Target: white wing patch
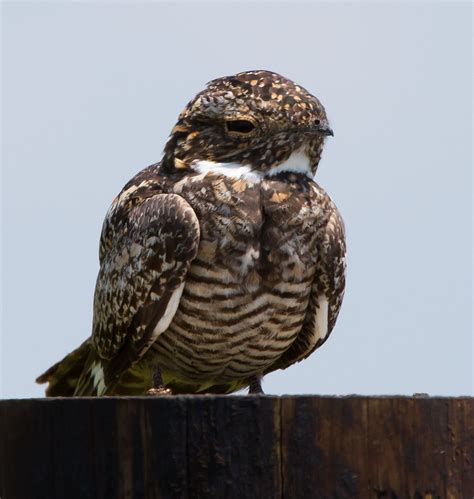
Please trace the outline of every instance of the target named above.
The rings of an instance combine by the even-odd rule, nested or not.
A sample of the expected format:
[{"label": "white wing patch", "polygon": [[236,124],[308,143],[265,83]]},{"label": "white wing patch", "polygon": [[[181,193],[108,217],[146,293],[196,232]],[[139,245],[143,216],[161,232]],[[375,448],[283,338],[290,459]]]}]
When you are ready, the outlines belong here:
[{"label": "white wing patch", "polygon": [[168,328],[178,308],[185,283],[183,282],[173,293],[168,303],[163,315],[156,325],[153,331],[153,338],[154,340],[162,333]]},{"label": "white wing patch", "polygon": [[318,304],[318,308],[316,314],[316,320],[314,336],[315,338],[315,345],[318,340],[323,340],[326,336],[328,332],[328,299],[324,295],[320,295],[317,302]]},{"label": "white wing patch", "polygon": [[[173,318],[178,308],[185,283],[183,282],[173,293],[168,303],[163,315],[154,328],[152,337],[153,341],[163,332],[167,329]],[[96,390],[98,396],[104,395],[106,388],[104,374],[104,370],[100,361],[96,361],[91,368],[91,376],[93,380],[93,385]]]}]

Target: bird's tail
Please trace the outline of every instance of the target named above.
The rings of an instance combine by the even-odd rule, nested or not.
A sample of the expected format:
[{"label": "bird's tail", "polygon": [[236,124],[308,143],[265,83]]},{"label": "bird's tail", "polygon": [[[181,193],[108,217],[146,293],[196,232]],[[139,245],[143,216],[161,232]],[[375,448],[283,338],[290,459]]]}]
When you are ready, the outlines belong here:
[{"label": "bird's tail", "polygon": [[77,381],[74,396],[92,396],[111,395],[109,387],[105,383],[105,378],[103,360],[99,358],[94,349],[91,349],[83,367],[82,373]]},{"label": "bird's tail", "polygon": [[76,349],[51,367],[44,373],[37,378],[36,383],[48,383],[45,396],[52,397],[118,395],[144,395],[151,386],[152,374],[149,369],[136,364],[124,372],[120,378],[112,382],[107,376],[108,363],[99,357],[91,345],[90,337]]},{"label": "bird's tail", "polygon": [[89,338],[77,348],[51,367],[36,379],[36,382],[40,384],[44,383],[48,383],[45,393],[47,397],[69,396],[73,396],[79,379],[84,369],[87,360],[91,351],[91,344]]}]

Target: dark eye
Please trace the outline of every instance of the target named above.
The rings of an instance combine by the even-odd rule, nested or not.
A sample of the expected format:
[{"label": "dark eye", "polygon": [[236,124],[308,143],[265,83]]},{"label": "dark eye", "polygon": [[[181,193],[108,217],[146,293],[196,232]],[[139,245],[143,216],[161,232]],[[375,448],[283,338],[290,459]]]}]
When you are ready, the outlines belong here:
[{"label": "dark eye", "polygon": [[184,140],[189,134],[189,133],[187,130],[186,132],[182,131],[177,131],[179,132],[175,132],[173,136],[174,136],[176,142]]},{"label": "dark eye", "polygon": [[231,120],[226,122],[227,131],[237,133],[243,134],[247,134],[251,132],[255,129],[255,125],[251,121],[247,120]]},{"label": "dark eye", "polygon": [[314,125],[320,125],[321,121],[318,119],[316,119],[314,123],[316,124]]}]

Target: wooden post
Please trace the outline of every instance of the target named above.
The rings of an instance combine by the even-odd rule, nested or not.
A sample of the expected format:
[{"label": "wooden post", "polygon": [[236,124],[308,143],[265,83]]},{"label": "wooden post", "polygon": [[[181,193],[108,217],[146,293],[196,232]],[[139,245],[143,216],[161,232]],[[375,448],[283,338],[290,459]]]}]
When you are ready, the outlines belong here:
[{"label": "wooden post", "polygon": [[11,400],[0,401],[0,499],[49,499],[230,498],[300,498],[343,499],[347,498],[426,499],[471,499],[474,495],[474,398],[460,398],[268,396],[177,396],[152,398],[90,398]]}]

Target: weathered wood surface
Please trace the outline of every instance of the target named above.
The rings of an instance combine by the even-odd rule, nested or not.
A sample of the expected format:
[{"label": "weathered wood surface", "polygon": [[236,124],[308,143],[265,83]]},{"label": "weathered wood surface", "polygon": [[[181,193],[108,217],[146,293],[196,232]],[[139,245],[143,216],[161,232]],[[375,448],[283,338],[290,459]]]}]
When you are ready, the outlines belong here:
[{"label": "weathered wood surface", "polygon": [[149,498],[303,498],[470,499],[474,497],[474,398],[351,397],[189,396],[190,397],[0,400],[0,499]]}]

